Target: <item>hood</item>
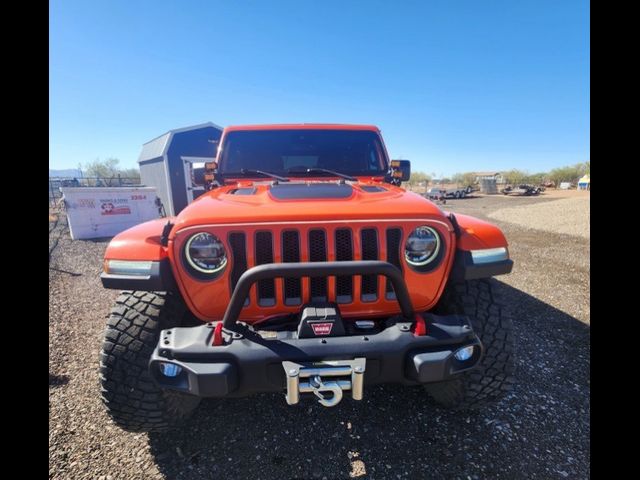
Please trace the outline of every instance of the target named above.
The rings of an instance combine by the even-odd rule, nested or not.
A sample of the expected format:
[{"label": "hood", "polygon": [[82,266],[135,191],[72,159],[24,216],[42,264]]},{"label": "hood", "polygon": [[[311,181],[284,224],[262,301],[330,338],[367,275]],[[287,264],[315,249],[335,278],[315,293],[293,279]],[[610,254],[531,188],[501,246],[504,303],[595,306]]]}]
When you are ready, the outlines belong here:
[{"label": "hood", "polygon": [[293,181],[286,183],[273,184],[270,182],[243,182],[236,185],[217,188],[199,197],[182,211],[175,219],[176,230],[202,224],[218,224],[301,221],[310,220],[337,220],[396,218],[441,218],[445,215],[443,211],[430,201],[419,195],[389,184],[376,182],[366,183],[345,183],[321,181]]}]

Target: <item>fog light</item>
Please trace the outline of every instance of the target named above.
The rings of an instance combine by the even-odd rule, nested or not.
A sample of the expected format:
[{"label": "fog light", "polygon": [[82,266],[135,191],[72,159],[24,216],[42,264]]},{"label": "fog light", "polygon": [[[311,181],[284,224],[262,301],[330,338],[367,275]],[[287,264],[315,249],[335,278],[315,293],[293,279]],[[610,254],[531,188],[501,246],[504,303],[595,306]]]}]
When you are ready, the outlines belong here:
[{"label": "fog light", "polygon": [[467,346],[469,347],[465,347],[458,350],[454,353],[455,358],[460,361],[465,361],[471,358],[473,354],[474,350],[474,346]]},{"label": "fog light", "polygon": [[171,363],[160,362],[160,369],[163,375],[167,376],[168,377],[175,377],[182,371],[181,367],[175,364]]}]

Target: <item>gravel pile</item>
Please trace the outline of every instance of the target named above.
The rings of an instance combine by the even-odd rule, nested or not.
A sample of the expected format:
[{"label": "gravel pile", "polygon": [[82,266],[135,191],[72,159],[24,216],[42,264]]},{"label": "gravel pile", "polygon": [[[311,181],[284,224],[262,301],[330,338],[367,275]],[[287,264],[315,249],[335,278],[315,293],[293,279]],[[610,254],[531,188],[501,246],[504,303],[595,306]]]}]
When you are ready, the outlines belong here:
[{"label": "gravel pile", "polygon": [[[293,408],[286,405],[283,395],[267,394],[241,399],[203,401],[185,430],[161,435],[134,434],[121,431],[110,422],[99,400],[98,355],[106,317],[117,292],[102,289],[98,278],[106,241],[71,241],[63,217],[56,223],[50,221],[50,243],[49,476],[56,479],[125,479],[134,478],[204,479],[297,479],[372,478],[376,479],[431,478],[436,479],[589,478],[589,377],[588,240],[575,236],[544,234],[498,220],[508,236],[516,266],[512,275],[497,278],[500,293],[513,311],[519,356],[515,390],[501,404],[473,413],[455,413],[440,408],[427,399],[421,388],[405,388],[393,385],[365,388],[365,399],[359,403],[346,399],[337,407],[328,410],[309,400]],[[446,208],[483,217],[513,201],[492,197],[448,202]],[[529,199],[522,206],[545,201]]]},{"label": "gravel pile", "polygon": [[589,225],[590,207],[590,197],[576,197],[534,204],[500,209],[490,214],[490,218],[516,224],[526,228],[540,230],[548,232],[580,236],[588,239],[590,235]]}]

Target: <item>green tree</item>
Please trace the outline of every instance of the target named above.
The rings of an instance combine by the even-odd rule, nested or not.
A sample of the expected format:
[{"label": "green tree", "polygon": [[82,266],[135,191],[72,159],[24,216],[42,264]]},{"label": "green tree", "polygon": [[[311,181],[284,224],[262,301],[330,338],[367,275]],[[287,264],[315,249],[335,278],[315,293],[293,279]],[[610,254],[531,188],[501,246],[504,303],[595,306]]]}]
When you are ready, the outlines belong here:
[{"label": "green tree", "polygon": [[567,166],[554,169],[549,173],[549,178],[558,186],[563,182],[568,182],[575,183],[586,173],[588,168],[586,163],[579,163],[572,166]]},{"label": "green tree", "polygon": [[108,158],[104,160],[97,159],[87,164],[85,168],[85,171],[88,177],[96,177],[96,184],[103,184],[107,186],[112,186],[119,172],[118,165],[120,160],[116,158]]},{"label": "green tree", "polygon": [[425,182],[425,186],[428,185],[431,180],[432,177],[428,174],[424,172],[418,171],[412,171],[411,174],[409,182],[412,185],[417,186],[420,182]]},{"label": "green tree", "polygon": [[541,172],[533,174],[532,174],[525,176],[524,181],[525,183],[533,185],[539,185],[543,183],[548,174],[545,172]]},{"label": "green tree", "polygon": [[119,159],[115,158],[108,158],[104,160],[97,159],[89,163],[85,166],[84,171],[87,177],[95,177],[95,185],[116,186],[120,185],[123,178],[126,179],[126,184],[132,184],[139,183],[140,179],[140,174],[137,168],[119,169]]},{"label": "green tree", "polygon": [[476,182],[476,177],[475,173],[471,172],[464,172],[462,173],[458,173],[454,174],[451,178],[452,182],[463,186],[473,186]]},{"label": "green tree", "polygon": [[503,173],[503,177],[508,184],[514,185],[524,183],[525,179],[528,175],[528,173],[524,171],[516,169],[512,169]]},{"label": "green tree", "polygon": [[121,171],[121,176],[126,179],[128,184],[135,183],[140,183],[140,172],[138,168],[128,168],[130,169],[125,169]]}]

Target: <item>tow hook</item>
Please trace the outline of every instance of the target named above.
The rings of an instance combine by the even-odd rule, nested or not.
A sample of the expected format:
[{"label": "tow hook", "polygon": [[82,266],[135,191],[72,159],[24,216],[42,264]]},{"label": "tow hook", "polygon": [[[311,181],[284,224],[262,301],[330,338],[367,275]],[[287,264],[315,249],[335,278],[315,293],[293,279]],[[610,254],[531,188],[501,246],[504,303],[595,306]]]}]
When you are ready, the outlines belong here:
[{"label": "tow hook", "polygon": [[[364,375],[366,363],[366,358],[357,358],[353,360],[326,361],[303,364],[287,361],[282,362],[287,378],[287,387],[286,400],[288,405],[293,405],[299,403],[299,393],[312,393],[317,397],[320,404],[326,407],[332,407],[341,402],[344,390],[351,390],[353,400],[361,400],[363,396]],[[299,381],[308,377],[309,381]],[[330,376],[329,380],[322,378]]]},{"label": "tow hook", "polygon": [[[324,383],[319,375],[311,377],[309,384],[313,390],[313,392],[319,399],[320,404],[326,407],[331,407],[337,405],[342,399],[342,389],[337,382],[331,381]],[[333,392],[333,396],[328,399],[320,392]]]}]

